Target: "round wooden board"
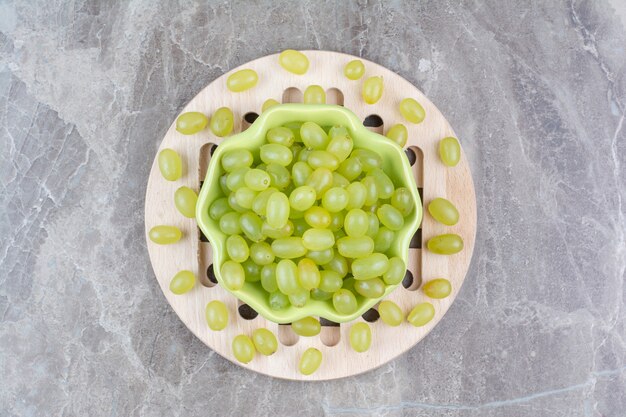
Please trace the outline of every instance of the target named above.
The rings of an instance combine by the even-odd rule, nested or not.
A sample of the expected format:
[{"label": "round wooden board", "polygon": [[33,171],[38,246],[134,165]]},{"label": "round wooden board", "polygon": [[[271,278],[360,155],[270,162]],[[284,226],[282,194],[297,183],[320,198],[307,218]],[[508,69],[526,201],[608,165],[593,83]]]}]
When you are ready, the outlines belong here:
[{"label": "round wooden board", "polygon": [[[155,158],[147,185],[145,212],[146,239],[152,266],[163,293],[174,310],[189,329],[208,346],[224,357],[243,367],[275,377],[297,380],[327,380],[358,374],[375,368],[402,354],[417,343],[437,325],[454,300],[463,282],[473,252],[476,229],[476,204],[472,176],[464,154],[456,168],[445,167],[439,159],[437,149],[440,138],[456,135],[440,111],[411,83],[382,66],[354,56],[329,51],[304,51],[310,61],[310,68],[305,75],[300,76],[289,73],[279,66],[277,54],[254,60],[223,75],[207,86],[187,104],[183,111],[199,111],[210,116],[218,107],[227,106],[233,110],[235,117],[234,135],[247,127],[266,99],[272,98],[280,102],[301,102],[303,89],[312,84],[321,85],[327,92],[327,103],[344,105],[364,121],[369,115],[368,125],[382,119],[383,125],[371,127],[375,132],[384,133],[396,123],[405,123],[409,132],[408,148],[415,154],[414,174],[422,195],[424,207],[435,197],[444,197],[454,203],[460,214],[460,222],[454,226],[446,226],[437,222],[424,210],[422,226],[412,242],[408,268],[414,279],[407,288],[400,286],[387,298],[398,304],[406,315],[418,302],[429,301],[435,306],[435,318],[424,327],[416,328],[406,322],[397,327],[390,327],[378,320],[369,323],[372,331],[372,345],[367,352],[357,353],[351,349],[348,338],[351,323],[324,326],[318,337],[297,337],[288,325],[278,325],[259,316],[249,320],[248,310],[232,295],[208,279],[212,256],[210,243],[204,241],[195,220],[183,217],[174,206],[173,197],[176,189],[184,185],[198,191],[204,178],[212,147],[222,141],[207,129],[195,135],[185,136],[176,131],[174,121],[165,135],[159,149],[170,148],[178,152],[183,160],[183,176],[175,182],[166,181],[161,175]],[[279,349],[269,358],[259,354],[247,365],[236,361],[231,351],[233,337],[241,333],[249,335],[258,327],[267,327],[279,337]],[[434,254],[423,248],[430,237],[445,233],[457,233],[464,239],[465,247],[460,253],[448,256]],[[205,305],[216,298],[227,305],[230,314],[228,328],[218,332],[210,331],[205,320]],[[226,89],[226,79],[231,73],[244,68],[254,69],[259,75],[258,86],[241,93],[233,93]],[[174,245],[156,245],[146,236],[150,228],[159,224],[175,225],[183,231],[184,237]],[[453,289],[450,296],[442,300],[430,300],[420,289],[422,282],[443,276],[451,281]],[[183,295],[175,295],[169,291],[169,281],[180,270],[192,270],[200,281],[191,292]],[[399,113],[398,104],[405,97],[412,97],[422,104],[426,112],[425,120],[417,125],[406,122]],[[366,105],[361,97],[361,86],[367,77],[381,75],[384,80],[384,96],[374,105]],[[297,369],[300,356],[308,347],[315,347],[323,353],[322,365],[312,376],[302,376]],[[361,59],[366,67],[366,75],[359,80],[353,82],[343,76],[343,68],[351,59]],[[368,320],[378,314],[370,310]],[[408,273],[404,283],[409,284],[410,277]]]}]

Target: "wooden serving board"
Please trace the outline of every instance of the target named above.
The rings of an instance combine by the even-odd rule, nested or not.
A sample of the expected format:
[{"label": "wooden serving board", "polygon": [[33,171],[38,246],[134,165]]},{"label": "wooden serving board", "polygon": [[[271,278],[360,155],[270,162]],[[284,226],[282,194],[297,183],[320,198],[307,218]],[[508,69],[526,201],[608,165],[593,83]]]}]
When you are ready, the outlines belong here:
[{"label": "wooden serving board", "polygon": [[[438,154],[438,142],[445,136],[456,136],[441,112],[411,83],[386,68],[361,58],[335,52],[321,51],[303,51],[310,60],[310,68],[304,76],[293,75],[279,66],[277,54],[256,59],[221,76],[207,86],[187,104],[183,111],[199,111],[209,116],[219,107],[226,106],[233,110],[235,117],[234,134],[246,129],[261,111],[262,103],[270,97],[280,102],[301,102],[303,89],[312,84],[321,85],[326,91],[328,104],[344,105],[364,121],[372,130],[383,134],[396,123],[405,123],[409,132],[409,140],[406,147],[423,198],[424,212],[422,226],[412,241],[407,275],[404,282],[387,298],[398,304],[406,314],[419,302],[430,301],[437,310],[434,319],[424,327],[416,328],[406,322],[397,327],[389,327],[380,321],[374,308],[357,321],[368,320],[372,331],[372,345],[366,353],[356,353],[349,345],[349,329],[356,321],[344,324],[324,323],[321,334],[315,337],[298,337],[288,325],[280,325],[267,321],[218,285],[212,275],[212,250],[198,229],[195,219],[186,219],[175,208],[173,197],[176,189],[184,185],[198,191],[204,179],[212,148],[224,139],[213,136],[208,128],[196,135],[186,136],[175,131],[175,122],[170,126],[158,149],[171,148],[178,152],[183,160],[183,176],[175,182],[166,181],[161,175],[155,158],[147,185],[145,212],[146,240],[151,261],[156,277],[167,300],[185,325],[208,346],[227,359],[243,367],[275,377],[297,380],[327,380],[358,374],[380,366],[410,349],[436,326],[458,294],[471,260],[476,232],[476,203],[473,182],[465,154],[456,167],[450,168],[441,163]],[[230,349],[234,336],[243,333],[249,335],[258,327],[265,327],[273,331],[279,339],[279,351],[268,357],[259,354],[248,364],[237,363]],[[427,204],[436,197],[444,197],[456,205],[461,219],[456,226],[445,226],[435,221],[426,210]],[[456,233],[463,237],[465,248],[460,253],[449,256],[434,254],[425,249],[428,238],[445,233]],[[209,330],[205,318],[205,305],[215,299],[223,301],[229,309],[229,327],[219,332]],[[226,89],[226,79],[231,73],[244,68],[254,69],[260,78],[257,86],[245,92],[233,93]],[[174,245],[156,245],[147,238],[149,228],[160,224],[175,225],[183,231],[183,238]],[[192,270],[200,280],[194,289],[183,295],[175,295],[169,291],[169,281],[179,270]],[[453,288],[451,295],[443,300],[429,299],[420,289],[422,283],[438,277],[449,278]],[[399,113],[398,107],[401,100],[410,96],[422,104],[426,112],[425,120],[417,125],[406,122]],[[368,77],[381,75],[384,80],[384,95],[375,105],[367,105],[361,98],[362,83]],[[310,346],[322,351],[323,360],[319,369],[310,376],[302,376],[297,369],[300,356]],[[359,80],[353,82],[344,77],[343,68],[351,59],[361,59],[366,67],[366,75]]]}]

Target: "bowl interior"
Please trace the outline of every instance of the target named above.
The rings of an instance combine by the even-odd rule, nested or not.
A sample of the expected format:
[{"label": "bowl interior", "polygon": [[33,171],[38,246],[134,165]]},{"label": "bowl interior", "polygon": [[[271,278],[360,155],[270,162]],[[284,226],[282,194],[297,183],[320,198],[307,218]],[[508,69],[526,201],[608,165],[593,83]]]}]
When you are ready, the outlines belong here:
[{"label": "bowl interior", "polygon": [[[227,237],[219,228],[219,223],[210,218],[208,212],[212,202],[223,196],[219,183],[219,178],[224,172],[221,163],[221,156],[228,150],[243,148],[250,150],[255,158],[255,162],[259,160],[259,148],[265,141],[266,134],[269,129],[289,123],[311,121],[323,126],[343,125],[348,129],[353,139],[355,147],[369,149],[379,154],[383,161],[383,170],[392,180],[396,188],[405,187],[411,192],[416,207],[406,219],[404,227],[396,233],[396,238],[387,252],[388,256],[399,256],[408,264],[408,251],[410,240],[419,226],[422,216],[422,205],[407,157],[402,149],[387,138],[367,130],[353,113],[341,106],[329,105],[282,104],[272,107],[264,112],[260,116],[248,129],[225,140],[217,147],[210,161],[204,183],[200,192],[196,212],[196,216],[199,226],[212,245],[214,271],[218,282],[222,283],[220,268],[226,257],[225,241]],[[368,299],[356,294],[358,305],[357,312],[346,316],[335,311],[332,305],[332,300],[320,301],[311,299],[304,308],[289,307],[279,311],[272,310],[269,306],[266,292],[258,282],[252,283],[246,282],[241,290],[231,292],[240,299],[266,318],[277,323],[289,323],[307,316],[319,316],[335,322],[347,322],[361,315],[379,301],[379,299]],[[385,296],[395,289],[397,285],[386,287]]]}]

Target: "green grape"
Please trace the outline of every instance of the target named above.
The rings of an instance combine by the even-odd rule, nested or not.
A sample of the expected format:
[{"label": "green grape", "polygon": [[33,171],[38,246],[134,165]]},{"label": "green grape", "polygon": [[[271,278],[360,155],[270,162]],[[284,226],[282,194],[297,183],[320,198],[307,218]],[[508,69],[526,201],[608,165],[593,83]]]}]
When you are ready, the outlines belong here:
[{"label": "green grape", "polygon": [[274,193],[278,191],[275,187],[271,187],[257,194],[252,203],[252,209],[257,215],[261,216],[265,216],[266,212],[267,202],[270,196]]},{"label": "green grape", "polygon": [[441,254],[447,254],[445,255],[455,254],[459,252],[463,249],[463,240],[459,235],[455,234],[443,234],[432,238],[427,242],[427,246],[430,251],[434,253]]},{"label": "green grape", "polygon": [[227,238],[226,243],[226,248],[228,256],[234,261],[241,263],[248,259],[249,255],[249,248],[244,238],[239,235],[232,235]]},{"label": "green grape", "polygon": [[232,345],[232,349],[234,357],[240,362],[244,363],[248,363],[254,358],[255,352],[256,354],[254,345],[252,341],[248,336],[242,334],[237,336],[233,340]]},{"label": "green grape", "polygon": [[367,212],[368,217],[369,221],[368,229],[366,233],[366,235],[373,239],[376,237],[379,231],[379,220],[375,213],[369,212]]},{"label": "green grape", "polygon": [[374,245],[374,241],[368,236],[355,237],[347,236],[337,240],[337,250],[340,255],[350,258],[361,258],[369,255],[373,253]]},{"label": "green grape", "polygon": [[242,232],[239,222],[240,220],[240,214],[236,212],[231,211],[223,215],[219,220],[219,227],[222,232],[227,235],[232,235],[241,234]]},{"label": "green grape", "polygon": [[320,272],[316,264],[310,259],[305,258],[298,261],[298,279],[301,287],[306,290],[310,290],[319,286],[320,280]]},{"label": "green grape", "polygon": [[336,136],[331,136],[331,139],[326,149],[326,151],[330,153],[336,157],[340,163],[347,159],[350,155],[353,149],[354,144],[352,139],[347,134],[336,134]]},{"label": "green grape", "polygon": [[301,374],[306,375],[310,375],[314,373],[319,367],[322,361],[322,353],[318,349],[314,348],[308,348],[303,354],[299,362],[298,368]]},{"label": "green grape", "polygon": [[294,228],[293,235],[294,236],[301,237],[305,231],[309,228],[309,226],[304,219],[298,219],[293,221]]},{"label": "green grape", "polygon": [[340,230],[343,226],[345,218],[345,214],[342,210],[338,212],[330,213],[331,217],[331,222],[328,228],[332,231],[335,232]]},{"label": "green grape", "polygon": [[215,135],[219,137],[223,137],[231,133],[233,129],[234,125],[234,118],[233,113],[230,108],[226,107],[221,107],[216,110],[213,114],[210,121],[209,125],[210,129]]},{"label": "green grape", "polygon": [[303,233],[302,240],[303,245],[309,250],[319,251],[324,250],[330,248],[334,245],[335,241],[332,231],[325,229],[320,229],[312,228],[307,230]]},{"label": "green grape", "polygon": [[327,249],[319,251],[307,251],[307,257],[311,260],[317,265],[322,265],[326,264],[330,262],[334,256],[334,250],[332,247]]},{"label": "green grape", "polygon": [[242,288],[244,284],[245,280],[245,274],[243,266],[241,264],[231,260],[226,260],[223,264],[220,270],[221,277],[224,284],[228,289],[232,291],[236,291]]},{"label": "green grape", "polygon": [[167,148],[158,153],[158,161],[159,169],[162,175],[166,180],[171,181],[175,181],[179,179],[182,175],[182,161],[180,155],[176,151]]},{"label": "green grape", "polygon": [[376,203],[378,199],[378,193],[375,179],[371,176],[367,176],[360,181],[366,189],[366,195],[364,203],[366,206],[370,206]]},{"label": "green grape", "polygon": [[214,201],[209,208],[209,216],[215,221],[219,220],[225,214],[232,211],[228,203],[228,198],[221,198]]},{"label": "green grape", "polygon": [[249,258],[241,264],[244,270],[245,277],[245,281],[252,282],[257,282],[261,280],[261,273],[262,267],[256,264],[253,260]]},{"label": "green grape", "polygon": [[339,187],[335,187],[328,189],[324,194],[322,198],[322,206],[330,212],[334,213],[338,212],[342,210],[347,206],[348,202],[349,196],[348,192],[344,189]]},{"label": "green grape", "polygon": [[255,191],[262,191],[268,188],[270,184],[270,178],[267,172],[259,169],[250,169],[245,173],[244,177],[244,181],[247,187]]},{"label": "green grape", "polygon": [[222,192],[222,193],[226,195],[230,193],[230,190],[227,185],[228,173],[227,173],[220,176],[219,181],[220,188]]},{"label": "green grape", "polygon": [[297,265],[290,259],[283,259],[277,264],[276,271],[276,279],[279,290],[286,295],[293,294],[302,289],[299,284],[297,275],[298,273]]},{"label": "green grape", "polygon": [[269,243],[265,242],[256,242],[251,245],[249,250],[250,254],[250,258],[258,265],[267,265],[273,262],[275,257],[272,251]]},{"label": "green grape", "polygon": [[313,122],[304,122],[300,128],[300,136],[304,144],[308,148],[313,149],[324,150],[328,146],[329,140],[327,133],[317,124]]},{"label": "green grape", "polygon": [[363,171],[361,162],[357,157],[351,156],[340,163],[339,168],[338,166],[337,172],[342,175],[347,179],[351,181],[355,180]]},{"label": "green grape", "polygon": [[249,150],[245,149],[233,149],[235,150],[225,151],[221,158],[221,162],[222,166],[226,172],[231,172],[238,168],[243,167],[250,167],[253,162],[253,155]]},{"label": "green grape", "polygon": [[246,209],[251,209],[253,202],[256,197],[258,193],[255,191],[247,187],[241,187],[234,193],[235,197],[235,201],[239,207]]},{"label": "green grape", "polygon": [[305,90],[303,96],[303,100],[304,104],[326,104],[326,94],[324,90],[321,86],[317,85],[309,85]]},{"label": "green grape", "polygon": [[332,171],[336,170],[339,165],[339,161],[334,155],[329,152],[322,150],[314,150],[309,153],[307,160],[308,165],[313,169],[322,168],[326,168]]},{"label": "green grape", "polygon": [[263,222],[262,227],[262,234],[272,239],[276,239],[288,237],[294,234],[294,223],[288,220],[284,227],[279,229],[275,229],[270,226],[265,222]]},{"label": "green grape", "polygon": [[362,322],[360,322],[353,325],[350,330],[349,337],[351,347],[357,352],[361,353],[367,351],[371,344],[371,330],[369,324]]},{"label": "green grape", "polygon": [[403,147],[406,145],[408,138],[408,131],[405,125],[401,124],[396,124],[389,129],[386,136],[401,147]]},{"label": "green grape", "polygon": [[390,178],[380,169],[374,169],[370,173],[374,178],[379,199],[388,199],[393,195],[394,191],[394,185]]},{"label": "green grape", "polygon": [[297,210],[301,211],[305,211],[311,207],[312,207],[316,200],[316,193],[314,188],[309,186],[299,186],[292,191],[289,197],[289,202],[291,207]]},{"label": "green grape", "polygon": [[331,299],[333,294],[331,293],[326,292],[318,288],[314,288],[316,289],[311,290],[311,298],[318,301],[326,301]]},{"label": "green grape", "polygon": [[352,292],[353,293],[355,293],[354,285],[356,281],[351,275],[349,278],[344,279],[342,287],[344,289],[346,289]]},{"label": "green grape", "polygon": [[352,292],[346,289],[340,289],[333,294],[333,305],[336,311],[342,314],[346,315],[354,313],[357,309],[357,302],[356,298]]},{"label": "green grape", "polygon": [[313,317],[305,317],[292,323],[291,326],[292,329],[297,335],[307,337],[311,337],[315,336],[319,334],[321,330],[321,325],[319,320]]},{"label": "green grape", "polygon": [[275,164],[267,164],[266,170],[271,180],[270,185],[280,190],[282,190],[289,186],[290,182],[290,175],[289,170],[285,167],[281,165]]},{"label": "green grape", "polygon": [[437,299],[441,299],[445,298],[450,295],[452,289],[451,284],[447,279],[442,278],[438,278],[430,281],[425,284],[422,289],[427,296],[431,298]]},{"label": "green grape", "polygon": [[285,123],[283,126],[291,130],[294,134],[295,142],[302,142],[302,140],[300,136],[300,129],[303,123],[301,122],[288,122],[290,123]]},{"label": "green grape", "polygon": [[228,188],[232,191],[236,191],[240,188],[245,186],[245,176],[248,171],[250,171],[250,167],[240,167],[228,174],[226,183]]},{"label": "green grape", "polygon": [[383,91],[383,77],[371,77],[366,79],[363,85],[362,94],[363,100],[368,104],[374,104],[382,97]]},{"label": "green grape", "polygon": [[213,300],[207,304],[205,311],[205,315],[207,323],[210,329],[214,331],[219,331],[224,329],[228,324],[229,315],[228,310],[224,303],[218,300]]},{"label": "green grape", "polygon": [[416,327],[420,327],[425,325],[433,319],[435,312],[434,306],[431,303],[425,302],[417,305],[413,308],[407,317],[407,321]]},{"label": "green grape", "polygon": [[173,226],[163,225],[159,225],[154,227],[150,229],[149,234],[150,240],[159,245],[172,244],[177,242],[182,238],[182,233],[179,228]]},{"label": "green grape", "polygon": [[457,165],[460,159],[461,155],[461,150],[460,145],[457,139],[453,137],[446,137],[441,140],[439,144],[439,154],[440,158],[445,165],[452,167]]},{"label": "green grape", "polygon": [[240,220],[239,224],[241,229],[247,238],[254,242],[262,241],[265,238],[262,232],[262,226],[263,222],[256,214],[250,211],[248,211],[240,215]]},{"label": "green grape", "polygon": [[270,108],[280,104],[279,102],[275,100],[270,98],[265,101],[262,106],[262,112],[264,112]]},{"label": "green grape", "polygon": [[289,49],[280,53],[279,58],[279,64],[286,70],[293,73],[298,75],[302,75],[306,73],[309,67],[309,61],[307,57],[303,53],[293,50]]},{"label": "green grape", "polygon": [[410,122],[416,124],[420,123],[424,120],[425,116],[425,111],[421,104],[415,100],[411,98],[406,98],[401,101],[399,108],[400,112],[405,119]]},{"label": "green grape", "polygon": [[394,241],[395,237],[395,233],[387,228],[385,227],[381,227],[378,232],[374,240],[374,251],[383,253],[388,251]]},{"label": "green grape", "polygon": [[328,131],[328,135],[331,140],[338,137],[342,136],[343,137],[349,136],[349,133],[347,128],[343,126],[339,125],[335,125],[331,127],[330,127]]},{"label": "green grape", "polygon": [[248,69],[244,69],[236,72],[230,75],[227,79],[227,87],[230,91],[235,92],[241,92],[249,89],[253,87],[257,84],[258,80],[258,75],[254,70]]},{"label": "green grape", "polygon": [[273,143],[268,144],[260,146],[260,159],[268,165],[274,163],[282,166],[286,166],[290,164],[293,158],[293,155],[288,147]]},{"label": "green grape", "polygon": [[378,309],[379,314],[382,321],[386,324],[393,327],[399,326],[403,322],[404,318],[403,312],[398,305],[391,301],[385,300],[380,302]]},{"label": "green grape", "polygon": [[390,201],[392,206],[396,208],[404,217],[408,216],[412,211],[414,207],[415,203],[413,197],[408,189],[404,187],[401,187],[396,189],[391,197]]},{"label": "green grape", "polygon": [[271,264],[264,265],[261,270],[261,285],[266,292],[271,293],[277,291],[278,287],[276,279],[276,271],[277,263],[269,263]]},{"label": "green grape", "polygon": [[294,163],[292,167],[292,179],[295,186],[299,187],[305,184],[307,180],[313,171],[306,162],[299,161]]},{"label": "green grape", "polygon": [[291,259],[301,257],[306,254],[307,250],[303,245],[301,237],[295,237],[293,236],[284,238],[276,239],[272,242],[271,246],[274,253],[276,257],[287,259]]},{"label": "green grape", "polygon": [[269,129],[266,135],[267,142],[282,145],[287,147],[291,147],[294,143],[295,137],[292,131],[285,127],[275,127],[270,129]]},{"label": "green grape", "polygon": [[404,219],[402,215],[398,209],[389,204],[383,204],[377,211],[377,216],[382,224],[391,230],[396,231],[401,229],[404,225]]},{"label": "green grape", "polygon": [[192,271],[184,270],[177,273],[172,279],[169,286],[171,292],[177,295],[180,295],[188,292],[195,286],[196,278]]},{"label": "green grape", "polygon": [[234,192],[229,194],[228,199],[228,203],[231,210],[234,210],[240,213],[242,213],[248,210],[238,204],[236,200],[236,193],[234,193]]},{"label": "green grape", "polygon": [[303,148],[298,155],[298,162],[307,162],[308,158],[309,153],[310,155],[311,150],[306,148]]},{"label": "green grape", "polygon": [[337,272],[342,278],[346,276],[349,271],[348,263],[345,257],[340,254],[335,254],[331,261],[323,266],[324,270]]},{"label": "green grape", "polygon": [[443,224],[451,226],[457,224],[459,218],[459,214],[455,206],[449,201],[445,199],[441,198],[435,198],[430,202],[428,206],[428,210],[432,217],[436,220]]},{"label": "green grape", "polygon": [[369,223],[369,219],[367,215],[363,210],[359,209],[352,209],[346,214],[344,222],[344,228],[347,235],[353,237],[360,237],[365,235],[367,231]]},{"label": "green grape", "polygon": [[331,214],[325,209],[321,207],[317,206],[313,206],[305,211],[304,215],[304,219],[308,225],[312,227],[321,229],[326,228],[331,224]]},{"label": "green grape", "polygon": [[350,181],[348,180],[342,175],[335,171],[331,173],[333,177],[333,182],[332,187],[346,188],[350,185]]},{"label": "green grape", "polygon": [[197,112],[187,112],[182,114],[177,118],[176,123],[176,130],[181,133],[185,135],[192,135],[197,133],[201,131],[205,128],[208,123],[208,119],[203,113]]},{"label": "green grape", "polygon": [[365,71],[365,66],[361,60],[353,60],[348,62],[344,68],[344,76],[350,80],[358,80],[364,75]]},{"label": "green grape", "polygon": [[320,272],[320,276],[319,289],[323,291],[331,294],[342,288],[343,283],[343,279],[341,275],[337,272],[332,270],[324,270]]},{"label": "green grape", "polygon": [[300,288],[296,293],[287,295],[292,306],[297,308],[301,308],[305,306],[308,302],[310,298],[310,291]]},{"label": "green grape", "polygon": [[278,229],[283,228],[289,219],[289,200],[285,194],[278,192],[279,193],[274,193],[267,199],[266,218],[267,224],[271,227]]},{"label": "green grape", "polygon": [[276,352],[278,348],[278,342],[275,335],[269,330],[265,328],[258,328],[253,331],[252,336],[252,340],[255,347],[258,352],[265,356],[269,356]]},{"label": "green grape", "polygon": [[386,287],[384,282],[379,278],[373,278],[366,280],[357,280],[354,284],[354,288],[356,292],[364,297],[369,298],[379,298],[383,296],[385,292]]},{"label": "green grape", "polygon": [[348,203],[346,207],[347,210],[360,209],[364,205],[367,194],[367,191],[364,185],[360,182],[354,182],[349,185],[346,189],[348,193],[349,197]]},{"label": "green grape", "polygon": [[353,275],[356,280],[367,280],[376,277],[382,276],[389,268],[389,261],[386,255],[379,253],[372,253],[370,255],[356,259],[352,263],[351,268]]},{"label": "green grape", "polygon": [[333,175],[328,168],[319,168],[314,171],[309,176],[306,181],[305,184],[315,189],[315,194],[319,200],[324,194],[333,184]]},{"label": "green grape", "polygon": [[174,197],[175,206],[182,215],[188,218],[195,218],[195,214],[197,201],[197,194],[191,189],[187,187],[183,186],[176,190]]},{"label": "green grape", "polygon": [[271,309],[277,311],[287,308],[290,304],[288,297],[284,294],[279,291],[275,291],[270,294],[268,298],[268,303]]},{"label": "green grape", "polygon": [[382,159],[380,155],[372,151],[367,149],[360,148],[353,151],[352,156],[358,158],[362,166],[363,172],[369,172],[377,168],[382,169]]}]

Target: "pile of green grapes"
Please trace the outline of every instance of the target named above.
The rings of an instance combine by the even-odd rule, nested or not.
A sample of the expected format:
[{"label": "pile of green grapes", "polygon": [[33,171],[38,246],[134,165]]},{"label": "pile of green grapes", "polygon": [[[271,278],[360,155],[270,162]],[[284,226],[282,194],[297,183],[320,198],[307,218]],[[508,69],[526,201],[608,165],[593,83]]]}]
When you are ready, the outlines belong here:
[{"label": "pile of green grapes", "polygon": [[390,249],[405,221],[414,209],[414,200],[408,188],[398,187],[383,170],[383,161],[377,152],[356,147],[346,127],[336,126],[326,129],[313,122],[303,122],[272,128],[266,133],[266,143],[261,146],[256,156],[246,148],[226,151],[220,160],[223,171],[219,181],[223,195],[213,201],[209,208],[209,215],[227,237],[225,246],[227,258],[220,267],[221,282],[232,291],[240,290],[246,282],[258,283],[266,291],[270,309],[303,308],[311,299],[330,302],[339,314],[348,315],[357,311],[358,297],[373,299],[383,297],[387,286],[397,284],[405,277],[406,265],[402,258],[391,253]]}]

